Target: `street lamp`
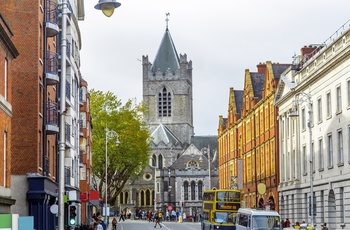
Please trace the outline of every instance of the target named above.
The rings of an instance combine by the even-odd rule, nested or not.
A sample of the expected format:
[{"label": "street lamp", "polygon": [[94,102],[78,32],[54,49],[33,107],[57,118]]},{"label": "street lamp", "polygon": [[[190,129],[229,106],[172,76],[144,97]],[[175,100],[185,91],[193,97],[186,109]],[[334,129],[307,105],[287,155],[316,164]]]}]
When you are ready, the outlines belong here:
[{"label": "street lamp", "polygon": [[[310,162],[310,222],[313,230],[314,226],[314,212],[313,208],[314,204],[313,195],[313,160],[312,134],[312,130],[311,126],[312,118],[312,112],[311,95],[307,93],[303,92],[299,92],[295,94],[295,98],[298,103],[301,104],[306,103],[306,104],[308,108],[308,117],[307,124],[309,131],[309,142]],[[299,117],[298,113],[294,110],[292,110],[289,115],[289,117],[294,118]]]},{"label": "street lamp", "polygon": [[113,12],[114,14],[114,9],[119,7],[122,4],[118,2],[115,1],[117,0],[99,0],[99,3],[95,5],[95,9],[102,10],[103,14],[108,17],[112,16]]},{"label": "street lamp", "polygon": [[107,213],[107,209],[108,199],[107,200],[108,195],[107,191],[108,185],[108,169],[108,163],[107,165],[108,159],[108,140],[112,139],[116,139],[115,144],[117,147],[120,143],[118,139],[118,135],[115,131],[111,130],[108,129],[106,125],[105,134],[105,218],[106,224],[108,223],[107,219],[108,217]]},{"label": "street lamp", "polygon": [[[209,179],[209,191],[211,188],[211,171],[210,156],[210,145],[208,145],[208,148],[204,148],[200,151],[204,154],[207,153],[208,159],[208,163]],[[200,156],[199,160],[201,163],[203,159],[202,156]]]}]

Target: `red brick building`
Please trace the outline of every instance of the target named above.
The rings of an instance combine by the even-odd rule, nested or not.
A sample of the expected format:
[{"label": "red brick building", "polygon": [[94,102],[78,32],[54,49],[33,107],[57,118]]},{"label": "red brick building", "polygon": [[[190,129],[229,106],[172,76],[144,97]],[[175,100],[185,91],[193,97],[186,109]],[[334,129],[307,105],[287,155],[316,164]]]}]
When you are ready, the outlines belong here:
[{"label": "red brick building", "polygon": [[11,188],[10,190],[11,182],[11,142],[12,104],[12,82],[13,76],[9,69],[11,69],[13,61],[19,54],[12,40],[13,33],[6,20],[0,12],[0,147],[0,160],[1,158],[0,165],[0,213],[10,213],[10,206],[14,204],[15,200],[11,196]]}]

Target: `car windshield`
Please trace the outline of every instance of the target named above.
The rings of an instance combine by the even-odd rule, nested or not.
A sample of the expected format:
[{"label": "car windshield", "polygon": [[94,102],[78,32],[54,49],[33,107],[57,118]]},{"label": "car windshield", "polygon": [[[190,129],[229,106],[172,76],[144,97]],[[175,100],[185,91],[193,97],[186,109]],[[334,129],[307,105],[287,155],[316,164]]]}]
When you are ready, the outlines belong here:
[{"label": "car windshield", "polygon": [[215,213],[215,217],[214,221],[218,223],[227,223],[231,224],[235,223],[235,219],[236,213],[230,212],[217,212]]},{"label": "car windshield", "polygon": [[280,220],[279,216],[253,216],[252,221],[252,225],[253,229],[260,230],[275,230],[280,229]]}]

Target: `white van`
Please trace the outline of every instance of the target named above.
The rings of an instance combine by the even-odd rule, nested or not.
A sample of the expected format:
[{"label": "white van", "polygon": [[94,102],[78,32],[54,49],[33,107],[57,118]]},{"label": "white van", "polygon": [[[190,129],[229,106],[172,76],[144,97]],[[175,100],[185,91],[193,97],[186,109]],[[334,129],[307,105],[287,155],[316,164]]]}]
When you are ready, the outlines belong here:
[{"label": "white van", "polygon": [[281,229],[280,224],[280,216],[276,211],[268,210],[251,209],[247,208],[240,208],[236,216],[236,230],[279,230]]}]

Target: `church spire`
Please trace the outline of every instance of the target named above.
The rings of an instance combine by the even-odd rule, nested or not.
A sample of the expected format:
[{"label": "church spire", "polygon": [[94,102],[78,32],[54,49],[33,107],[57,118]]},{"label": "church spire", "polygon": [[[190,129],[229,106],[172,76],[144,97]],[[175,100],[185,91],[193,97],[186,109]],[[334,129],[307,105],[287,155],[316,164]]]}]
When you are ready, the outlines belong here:
[{"label": "church spire", "polygon": [[152,66],[150,70],[154,73],[158,71],[164,72],[167,71],[175,72],[180,66],[180,60],[174,44],[169,31],[168,26],[168,21],[169,21],[168,17],[171,13],[166,13],[166,30],[161,42],[160,46],[158,50]]}]

